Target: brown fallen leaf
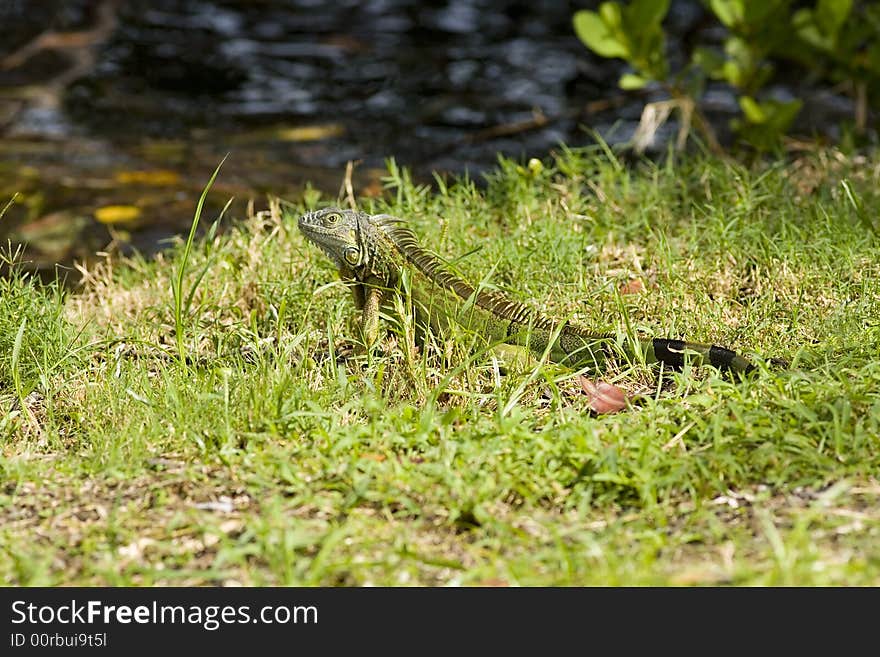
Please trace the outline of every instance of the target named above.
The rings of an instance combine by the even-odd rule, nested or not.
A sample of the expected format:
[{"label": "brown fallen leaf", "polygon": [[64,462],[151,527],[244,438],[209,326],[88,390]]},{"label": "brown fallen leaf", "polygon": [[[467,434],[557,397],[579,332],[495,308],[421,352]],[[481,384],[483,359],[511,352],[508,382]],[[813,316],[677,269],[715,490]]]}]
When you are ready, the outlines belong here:
[{"label": "brown fallen leaf", "polygon": [[640,278],[633,278],[620,285],[619,290],[621,295],[641,294],[646,288]]},{"label": "brown fallen leaf", "polygon": [[360,454],[360,458],[365,459],[372,460],[377,462],[381,462],[387,459],[386,455],[378,453],[368,452]]},{"label": "brown fallen leaf", "polygon": [[579,376],[578,379],[582,389],[589,401],[590,410],[598,414],[608,414],[618,412],[627,406],[628,400],[626,393],[618,387],[612,384],[601,381],[595,382],[583,376]]}]

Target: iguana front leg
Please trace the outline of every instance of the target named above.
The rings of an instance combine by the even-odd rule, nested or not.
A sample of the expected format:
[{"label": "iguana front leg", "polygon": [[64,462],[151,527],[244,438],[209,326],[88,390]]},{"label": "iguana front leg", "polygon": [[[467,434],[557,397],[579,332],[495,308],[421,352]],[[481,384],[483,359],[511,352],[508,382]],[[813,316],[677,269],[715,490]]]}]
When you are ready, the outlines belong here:
[{"label": "iguana front leg", "polygon": [[364,281],[358,281],[352,272],[341,270],[340,274],[343,279],[351,283],[350,287],[355,308],[361,313],[359,327],[365,348],[369,349],[378,339],[379,327],[380,307],[384,294],[384,288],[380,279],[374,276],[370,276]]},{"label": "iguana front leg", "polygon": [[370,276],[360,287],[360,293],[363,300],[362,307],[361,332],[365,347],[369,349],[378,339],[379,328],[380,308],[384,293],[383,282],[375,276]]}]

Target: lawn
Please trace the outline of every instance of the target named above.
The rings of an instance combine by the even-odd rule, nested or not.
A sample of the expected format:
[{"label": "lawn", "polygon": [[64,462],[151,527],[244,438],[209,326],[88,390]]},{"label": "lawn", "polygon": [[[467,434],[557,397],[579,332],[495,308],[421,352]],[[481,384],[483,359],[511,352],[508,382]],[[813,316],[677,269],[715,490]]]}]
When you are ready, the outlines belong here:
[{"label": "lawn", "polygon": [[[482,181],[438,177],[432,186],[416,185],[391,162],[383,197],[357,199],[362,209],[405,217],[421,240],[472,280],[495,286],[545,312],[611,333],[674,337],[721,344],[753,357],[759,370],[742,380],[708,367],[671,372],[634,361],[583,375],[612,383],[632,396],[629,407],[615,414],[593,414],[576,375],[541,366],[504,373],[474,336],[455,334],[415,345],[406,318],[384,322],[381,342],[369,355],[358,351],[353,303],[328,259],[296,230],[297,212],[338,202],[310,189],[289,209],[221,219],[220,229],[148,260],[111,254],[73,289],[41,286],[18,270],[0,281],[0,474],[0,583],[7,585],[878,585],[880,576],[880,159],[828,151],[804,152],[749,166],[697,155],[625,164],[602,147],[558,151],[538,168],[504,160]],[[787,370],[766,366],[770,356],[789,361]],[[171,289],[182,271],[178,305]]]}]

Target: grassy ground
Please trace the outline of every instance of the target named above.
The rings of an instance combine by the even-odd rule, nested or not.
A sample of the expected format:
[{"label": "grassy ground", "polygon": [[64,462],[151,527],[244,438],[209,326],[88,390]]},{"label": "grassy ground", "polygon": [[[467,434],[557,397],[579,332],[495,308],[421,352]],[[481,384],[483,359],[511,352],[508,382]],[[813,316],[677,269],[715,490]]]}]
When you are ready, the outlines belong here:
[{"label": "grassy ground", "polygon": [[[392,169],[385,202],[364,200],[364,207],[408,217],[422,240],[475,280],[486,280],[543,309],[601,329],[712,341],[750,353],[792,360],[790,371],[761,370],[744,382],[727,379],[711,368],[663,375],[639,363],[596,374],[635,395],[632,408],[615,415],[592,416],[573,379],[552,378],[542,370],[503,376],[462,338],[412,350],[404,335],[391,332],[371,358],[354,355],[351,300],[324,256],[297,233],[294,217],[273,213],[249,218],[195,244],[188,252],[177,324],[171,285],[183,264],[183,246],[151,262],[111,257],[70,294],[38,287],[20,275],[0,281],[0,473],[0,584],[43,584],[393,584],[880,584],[880,238],[873,232],[880,210],[880,164],[825,152],[753,169],[702,159],[625,168],[599,150],[562,153],[538,172],[503,161],[482,191],[466,181],[420,189]],[[306,206],[327,202],[307,193]]]}]

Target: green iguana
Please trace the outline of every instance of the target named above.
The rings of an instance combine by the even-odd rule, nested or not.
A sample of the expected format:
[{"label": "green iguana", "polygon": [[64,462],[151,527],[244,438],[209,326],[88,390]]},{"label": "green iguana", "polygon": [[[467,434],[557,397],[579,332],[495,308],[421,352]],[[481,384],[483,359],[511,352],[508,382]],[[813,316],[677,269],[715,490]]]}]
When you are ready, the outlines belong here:
[{"label": "green iguana", "polygon": [[[574,367],[597,367],[616,352],[632,359],[635,346],[627,341],[619,344],[613,335],[594,332],[570,322],[552,319],[495,291],[478,289],[450,270],[437,256],[423,248],[403,220],[389,215],[375,215],[338,208],[326,208],[299,217],[298,226],[306,238],[322,249],[336,265],[342,278],[351,283],[356,307],[362,311],[361,326],[365,344],[370,345],[377,340],[380,308],[388,293],[399,291],[406,275],[418,324],[442,335],[452,322],[484,336],[487,342],[524,346],[540,357],[546,352],[551,361]],[[693,365],[708,363],[718,368],[740,373],[750,372],[755,366],[734,351],[714,345],[661,338],[638,338],[638,346],[647,363],[658,362],[676,368],[683,366],[686,358]]]}]

